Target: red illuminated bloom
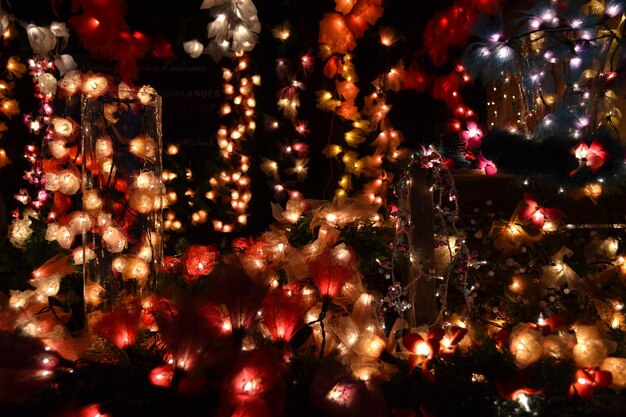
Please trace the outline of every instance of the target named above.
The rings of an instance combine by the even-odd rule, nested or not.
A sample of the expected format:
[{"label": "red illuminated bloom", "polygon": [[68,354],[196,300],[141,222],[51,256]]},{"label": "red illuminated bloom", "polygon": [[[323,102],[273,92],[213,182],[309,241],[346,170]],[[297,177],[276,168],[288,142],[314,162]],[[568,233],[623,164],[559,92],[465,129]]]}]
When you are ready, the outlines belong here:
[{"label": "red illuminated bloom", "polygon": [[344,54],[352,50],[356,47],[356,41],[354,35],[349,28],[343,16],[337,13],[327,13],[320,23],[319,43],[327,45],[332,53]]},{"label": "red illuminated bloom", "polygon": [[233,370],[225,379],[222,385],[225,395],[222,396],[222,406],[235,406],[238,412],[234,415],[256,417],[275,415],[283,415],[285,398],[283,374],[288,370],[275,351],[259,349],[253,351],[243,352]]},{"label": "red illuminated bloom", "polygon": [[356,275],[355,256],[351,250],[337,247],[333,251],[320,254],[308,263],[309,268],[312,279],[322,295],[331,298],[335,297],[344,285]]},{"label": "red illuminated bloom", "polygon": [[289,342],[293,336],[304,324],[302,318],[312,305],[311,297],[307,297],[294,288],[281,288],[273,291],[267,294],[263,303],[263,319],[273,341],[282,341]]},{"label": "red illuminated bloom", "polygon": [[480,147],[482,140],[484,136],[484,131],[482,127],[478,125],[475,121],[469,120],[466,123],[467,130],[460,132],[459,135],[464,144],[466,149],[475,149]]},{"label": "red illuminated bloom", "polygon": [[94,327],[94,332],[107,340],[121,349],[134,345],[140,317],[141,310],[140,308],[128,310],[124,309],[105,314]]},{"label": "red illuminated bloom", "polygon": [[497,174],[497,169],[495,165],[492,161],[485,158],[481,152],[478,156],[477,161],[477,167],[480,169],[484,169],[486,174],[490,176],[493,175]]},{"label": "red illuminated bloom", "polygon": [[523,200],[523,206],[518,210],[517,215],[521,222],[530,222],[535,228],[542,228],[546,220],[555,221],[562,217],[561,211],[551,208],[546,208],[539,206],[533,195],[525,192]]},{"label": "red illuminated bloom", "polygon": [[585,166],[589,167],[592,172],[595,173],[603,166],[608,156],[608,152],[604,151],[600,142],[594,139],[589,146],[585,142],[581,141],[572,149],[572,152],[579,161],[579,167],[572,171],[568,174],[573,177],[581,168]]},{"label": "red illuminated bloom", "polygon": [[580,369],[575,373],[574,380],[570,388],[569,395],[572,396],[576,393],[585,401],[589,400],[593,394],[596,388],[608,387],[612,381],[612,374],[608,371],[597,370],[592,368],[586,368],[584,369]]},{"label": "red illuminated bloom", "polygon": [[183,259],[186,271],[189,275],[200,276],[207,275],[212,271],[215,261],[219,258],[219,253],[215,248],[211,246],[191,245],[186,252]]}]

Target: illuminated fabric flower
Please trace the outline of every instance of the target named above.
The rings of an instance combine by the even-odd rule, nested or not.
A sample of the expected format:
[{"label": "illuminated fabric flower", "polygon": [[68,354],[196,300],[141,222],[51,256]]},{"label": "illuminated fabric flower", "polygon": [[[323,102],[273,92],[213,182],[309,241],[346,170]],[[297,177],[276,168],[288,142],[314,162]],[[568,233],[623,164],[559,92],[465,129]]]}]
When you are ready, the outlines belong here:
[{"label": "illuminated fabric flower", "polygon": [[345,284],[353,278],[356,274],[355,255],[352,250],[348,249],[342,244],[334,248],[330,251],[316,255],[308,264],[312,280],[319,290],[322,296],[332,298],[336,296]]},{"label": "illuminated fabric flower", "polygon": [[212,301],[218,305],[224,306],[226,313],[225,317],[229,320],[232,326],[233,332],[237,331],[246,330],[253,326],[256,322],[257,313],[260,309],[267,290],[266,284],[259,280],[254,280],[247,275],[239,266],[228,265],[221,269],[214,280],[214,290],[212,294]]},{"label": "illuminated fabric flower", "polygon": [[281,288],[268,293],[264,300],[262,310],[264,323],[268,330],[273,341],[282,341],[289,342],[293,336],[304,324],[302,319],[307,311],[311,308],[314,301],[311,297],[307,297],[294,288]]},{"label": "illuminated fabric flower", "polygon": [[569,393],[570,398],[576,393],[585,401],[589,400],[597,388],[601,388],[609,386],[612,381],[612,374],[607,371],[597,370],[593,368],[588,368],[584,369],[580,369],[575,373],[574,380],[570,388]]},{"label": "illuminated fabric flower", "polygon": [[253,351],[242,352],[233,369],[225,378],[221,385],[223,395],[220,396],[222,408],[234,409],[233,413],[227,413],[235,417],[264,417],[272,415],[283,415],[285,404],[285,383],[283,377],[288,368],[274,350],[258,349]]},{"label": "illuminated fabric flower", "polygon": [[411,371],[421,363],[423,375],[430,381],[434,381],[434,375],[429,369],[429,361],[438,355],[449,356],[454,353],[458,345],[469,331],[463,327],[453,326],[446,332],[440,328],[431,328],[426,335],[418,333],[410,333],[404,336],[402,340],[402,344],[409,352],[408,364]]},{"label": "illuminated fabric flower", "polygon": [[517,379],[527,379],[520,376],[512,381],[507,381],[497,380],[495,384],[498,394],[503,398],[510,401],[518,401],[521,395],[535,395],[543,393],[543,389],[532,389],[526,386],[523,381]]},{"label": "illuminated fabric flower", "polygon": [[94,332],[98,335],[106,339],[120,349],[124,349],[135,344],[141,311],[138,307],[129,311],[124,309],[105,314],[94,327]]},{"label": "illuminated fabric flower", "polygon": [[198,58],[204,51],[204,45],[196,39],[192,39],[194,40],[187,41],[183,43],[183,47],[186,53],[190,55],[191,58]]},{"label": "illuminated fabric flower", "polygon": [[492,161],[485,158],[481,152],[478,156],[477,161],[477,167],[480,169],[484,169],[486,174],[489,176],[494,175],[497,173],[497,169],[495,165]]},{"label": "illuminated fabric flower", "polygon": [[346,54],[349,51],[353,50],[356,46],[356,41],[354,35],[350,30],[343,16],[337,13],[326,13],[320,24],[319,43],[327,45],[332,53]]},{"label": "illuminated fabric flower", "polygon": [[546,221],[547,220],[554,221],[559,220],[562,216],[562,212],[559,210],[551,208],[546,208],[539,206],[534,196],[529,193],[525,193],[523,199],[522,207],[517,212],[518,218],[523,222],[529,222],[535,227],[541,229]]},{"label": "illuminated fabric flower", "polygon": [[183,258],[183,262],[187,273],[194,276],[201,276],[208,275],[213,269],[215,261],[219,258],[219,252],[212,246],[191,245],[187,250]]},{"label": "illuminated fabric flower", "polygon": [[459,135],[464,144],[466,149],[476,149],[480,147],[483,138],[485,133],[482,126],[479,126],[475,121],[469,120],[466,123],[467,130],[460,132]]},{"label": "illuminated fabric flower", "polygon": [[10,243],[15,247],[21,249],[25,247],[28,240],[34,231],[30,227],[32,220],[27,216],[25,215],[21,218],[15,219],[9,227],[8,236]]},{"label": "illuminated fabric flower", "polygon": [[57,43],[57,39],[54,33],[50,29],[29,24],[26,28],[27,33],[29,42],[32,50],[36,53],[41,54],[46,54],[54,49]]},{"label": "illuminated fabric flower", "polygon": [[222,56],[232,56],[237,55],[254,50],[261,27],[257,14],[257,10],[254,4],[251,0],[205,0],[199,9],[210,9],[214,20],[207,25],[207,37],[211,40],[206,50],[209,55],[216,61],[220,60]]},{"label": "illuminated fabric flower", "polygon": [[596,173],[604,164],[609,154],[603,150],[602,144],[598,140],[593,140],[591,145],[587,145],[584,141],[580,141],[572,150],[572,152],[579,161],[579,166],[569,174],[572,178],[580,169],[585,166],[589,167],[593,173]]}]

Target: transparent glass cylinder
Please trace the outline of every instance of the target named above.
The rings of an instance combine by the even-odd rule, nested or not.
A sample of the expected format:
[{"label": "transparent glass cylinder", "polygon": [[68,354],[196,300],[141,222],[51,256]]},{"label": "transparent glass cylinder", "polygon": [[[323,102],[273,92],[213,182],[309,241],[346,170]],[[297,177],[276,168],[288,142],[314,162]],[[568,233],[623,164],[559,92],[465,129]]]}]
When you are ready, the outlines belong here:
[{"label": "transparent glass cylinder", "polygon": [[163,254],[162,237],[162,215],[164,188],[162,181],[162,130],[161,99],[157,94],[141,90],[137,92],[115,89],[107,89],[102,95],[82,95],[82,163],[83,210],[91,217],[92,227],[83,234],[83,274],[85,285],[85,303],[88,324],[96,320],[100,313],[125,307],[140,300],[143,290],[155,290]]}]

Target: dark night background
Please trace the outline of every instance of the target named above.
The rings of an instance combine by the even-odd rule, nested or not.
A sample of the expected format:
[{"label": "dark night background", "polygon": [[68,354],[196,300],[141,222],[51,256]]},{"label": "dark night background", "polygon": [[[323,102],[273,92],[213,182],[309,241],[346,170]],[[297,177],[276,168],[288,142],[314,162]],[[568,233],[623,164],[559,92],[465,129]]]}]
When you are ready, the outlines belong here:
[{"label": "dark night background", "polygon": [[[184,41],[195,38],[206,43],[206,26],[210,19],[209,11],[199,9],[202,0],[172,2],[168,5],[145,0],[128,0],[127,20],[131,30],[138,30],[150,35],[161,34],[175,46],[176,59],[168,63],[152,59],[141,60],[137,85],[150,84],[163,96],[164,147],[169,143],[181,143],[181,153],[176,157],[177,163],[190,165],[196,177],[201,177],[214,155],[213,139],[218,125],[217,111],[222,100],[220,66],[204,55],[195,60],[188,57],[181,46]],[[265,175],[257,168],[260,156],[274,157],[277,153],[276,136],[269,138],[262,128],[264,113],[276,114],[276,93],[279,85],[275,73],[276,57],[283,56],[297,63],[304,52],[316,56],[319,22],[324,14],[334,10],[334,2],[330,0],[255,0],[263,29],[257,45],[250,58],[253,67],[262,77],[262,85],[257,91],[257,133],[248,145],[253,159],[252,177],[253,197],[250,207],[251,216],[246,234],[262,232],[271,222],[270,204],[271,198]],[[387,0],[383,17],[359,42],[353,54],[361,90],[367,92],[367,84],[379,74],[390,69],[401,57],[407,65],[416,62],[433,72],[449,73],[450,67],[432,69],[420,54],[423,28],[428,20],[452,1]],[[315,109],[315,91],[323,88],[332,89],[331,82],[322,76],[322,61],[317,58],[315,73],[305,80],[307,89],[302,95],[299,117],[308,121],[311,131],[306,140],[310,145],[310,159],[309,178],[303,191],[305,198],[331,199],[339,171],[320,152],[329,139],[331,114]],[[432,99],[428,92],[403,91],[388,98],[393,107],[390,116],[393,126],[404,134],[406,147],[414,148],[419,143],[434,143],[445,130],[449,112],[444,103]],[[3,143],[13,163],[1,171],[2,197],[9,211],[17,207],[13,195],[24,182],[21,178],[25,161],[20,155],[28,135],[19,117],[11,121],[10,135]],[[4,8],[21,19],[39,25],[47,25],[54,20],[65,22],[70,17],[67,0],[58,7],[59,16],[55,17],[48,0],[31,1],[19,0]],[[72,35],[65,53],[70,53],[84,71],[113,72],[113,63],[92,59]],[[34,103],[30,78],[27,74],[17,86],[16,94],[23,112],[29,112]],[[378,26],[392,26],[402,37],[391,49],[379,45]],[[292,37],[284,44],[272,38],[271,29],[287,20],[292,24]],[[13,44],[24,62],[30,57],[28,43],[24,31]],[[480,114],[484,100],[479,89],[466,94],[465,100]],[[339,143],[349,125],[336,119],[332,141]],[[208,237],[206,228],[199,227],[189,230],[191,236],[203,241]],[[201,91],[206,99],[185,99],[176,97],[190,91]],[[78,104],[74,102],[67,113],[77,112]],[[6,227],[7,213],[3,212],[2,226]],[[172,162],[165,158],[165,169]]]}]

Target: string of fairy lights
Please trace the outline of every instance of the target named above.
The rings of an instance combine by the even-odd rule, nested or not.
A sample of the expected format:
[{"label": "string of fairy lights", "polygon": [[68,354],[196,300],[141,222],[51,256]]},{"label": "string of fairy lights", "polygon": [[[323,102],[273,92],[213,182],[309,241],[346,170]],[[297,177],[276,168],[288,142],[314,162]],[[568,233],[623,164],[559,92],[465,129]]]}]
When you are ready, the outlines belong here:
[{"label": "string of fairy lights", "polygon": [[[309,146],[306,142],[307,136],[310,132],[307,121],[299,118],[300,96],[306,88],[305,81],[312,71],[314,64],[314,58],[307,53],[301,56],[298,62],[293,62],[285,56],[280,56],[276,63],[276,73],[280,83],[277,95],[278,99],[277,106],[279,113],[278,117],[266,116],[264,124],[265,131],[279,137],[279,143],[278,149],[272,149],[271,153],[280,155],[276,157],[262,157],[261,170],[272,179],[271,185],[275,200],[282,202],[287,198],[297,200],[303,197],[299,188],[308,177]],[[272,35],[282,44],[286,44],[291,36],[291,26],[288,21],[272,29]]]},{"label": "string of fairy lights", "polygon": [[[17,115],[20,111],[18,102],[12,98],[13,94],[13,80],[21,78],[26,69],[17,56],[7,56],[8,54],[3,53],[2,58],[6,57],[5,70],[0,85],[0,111],[7,119]],[[0,28],[2,32],[2,38],[5,43],[10,41],[14,36],[14,30],[10,21],[5,14],[2,18],[2,27]],[[11,162],[7,155],[5,149],[0,146],[0,170]],[[0,123],[0,140],[5,139],[5,132],[9,129],[5,120]]]},{"label": "string of fairy lights", "polygon": [[222,160],[226,163],[227,167],[209,180],[212,189],[206,193],[205,197],[212,202],[231,207],[228,218],[211,218],[214,231],[227,233],[231,232],[246,224],[248,215],[247,208],[252,196],[250,188],[250,178],[248,172],[250,168],[250,158],[245,151],[245,142],[252,137],[256,128],[255,115],[256,101],[254,97],[254,87],[260,85],[261,81],[259,75],[250,75],[248,58],[244,56],[234,61],[235,65],[233,69],[226,68],[222,70],[224,85],[225,100],[220,109],[220,115],[228,120],[227,124],[221,125],[218,130],[216,138]]}]

